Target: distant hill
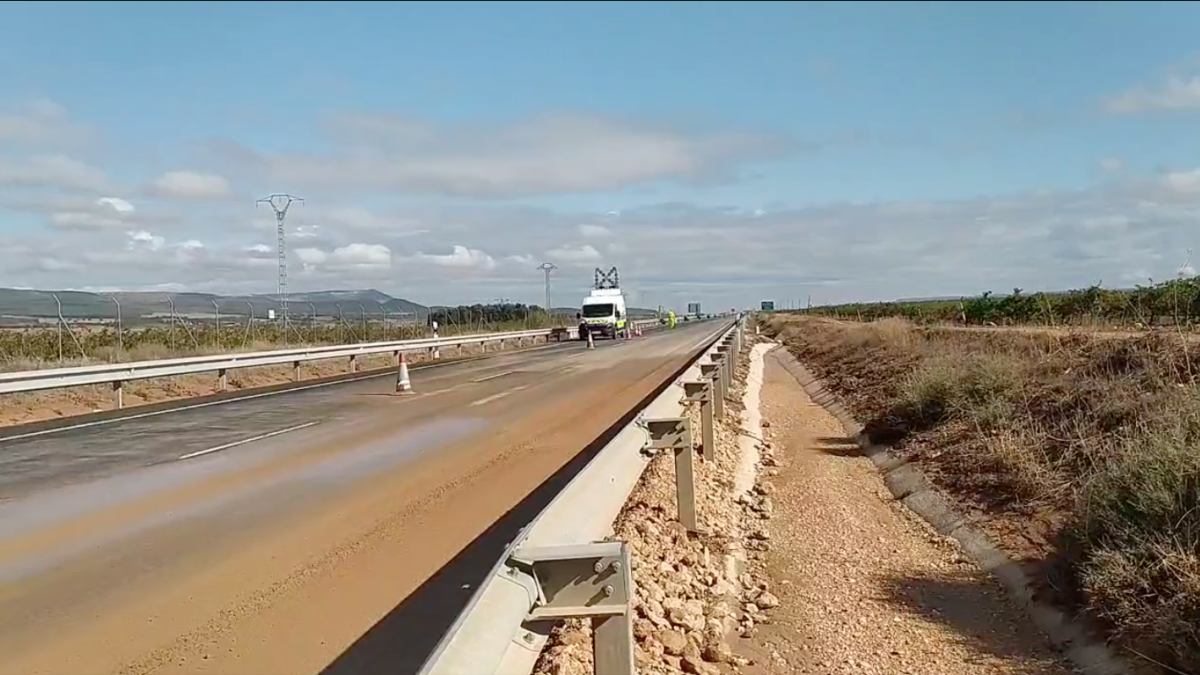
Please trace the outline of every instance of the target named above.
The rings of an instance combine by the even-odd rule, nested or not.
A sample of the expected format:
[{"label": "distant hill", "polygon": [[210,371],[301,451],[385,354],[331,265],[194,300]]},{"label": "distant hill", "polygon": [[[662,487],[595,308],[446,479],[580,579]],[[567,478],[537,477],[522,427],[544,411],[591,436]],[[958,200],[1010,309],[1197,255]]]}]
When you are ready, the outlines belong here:
[{"label": "distant hill", "polygon": [[[57,314],[55,295],[60,302],[64,318],[75,320],[110,320],[116,317],[116,303],[120,303],[122,320],[132,322],[170,316],[170,302],[174,303],[176,314],[187,317],[211,317],[218,311],[223,315],[267,317],[270,309],[278,310],[279,305],[273,296],[264,294],[227,296],[201,293],[176,293],[168,294],[156,292],[119,292],[104,294],[76,291],[49,291],[0,288],[0,321],[11,324],[29,320],[54,320]],[[371,289],[367,290],[334,290],[291,294],[289,312],[293,316],[337,317],[339,304],[344,315],[353,316],[361,314],[360,303],[368,314],[377,316],[384,311],[395,320],[424,320],[429,311],[428,307]]]},{"label": "distant hill", "polygon": [[[122,292],[107,294],[78,291],[51,291],[24,289],[0,288],[0,324],[15,325],[38,322],[54,322],[57,315],[55,296],[60,300],[64,318],[74,321],[108,322],[115,319],[118,301],[120,305],[122,321],[131,324],[159,321],[170,316],[172,301],[178,316],[199,319],[213,317],[218,309],[222,316],[248,317],[252,311],[256,318],[267,319],[270,310],[280,310],[274,295],[262,294],[228,296],[202,293]],[[289,314],[299,319],[315,316],[319,319],[330,319],[338,316],[339,310],[347,319],[358,318],[365,309],[369,318],[378,319],[384,311],[391,321],[426,321],[431,310],[441,306],[426,306],[373,289],[360,290],[330,290],[292,294],[289,298]],[[636,318],[655,316],[653,309],[629,308],[630,315]],[[578,306],[554,309],[555,314],[572,316],[579,310]]]}]

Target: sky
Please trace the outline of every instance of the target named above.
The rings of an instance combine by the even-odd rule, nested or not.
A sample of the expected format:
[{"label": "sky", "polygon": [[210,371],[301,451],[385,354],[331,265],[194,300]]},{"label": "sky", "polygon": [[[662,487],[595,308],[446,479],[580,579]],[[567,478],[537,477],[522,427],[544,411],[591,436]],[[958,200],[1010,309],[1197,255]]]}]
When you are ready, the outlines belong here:
[{"label": "sky", "polygon": [[555,306],[574,306],[589,288],[594,268],[617,266],[634,305],[715,308],[852,301],[1137,284],[1191,273],[1200,200],[1200,5],[1176,2],[48,2],[0,4],[0,286],[48,289],[275,292],[275,215],[255,200],[276,192],[301,196],[285,220],[291,291],[372,288],[427,304],[507,299],[542,304],[542,262],[551,262]]}]

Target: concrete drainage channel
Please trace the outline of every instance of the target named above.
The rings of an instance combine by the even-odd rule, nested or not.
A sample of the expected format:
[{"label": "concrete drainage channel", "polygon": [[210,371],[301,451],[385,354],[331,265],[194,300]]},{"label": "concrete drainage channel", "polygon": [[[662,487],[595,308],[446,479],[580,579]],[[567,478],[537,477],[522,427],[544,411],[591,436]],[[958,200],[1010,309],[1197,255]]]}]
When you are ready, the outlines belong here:
[{"label": "concrete drainage channel", "polygon": [[743,415],[744,398],[756,408],[766,346],[746,347],[740,320],[611,438],[508,548],[420,670],[421,675],[527,675],[531,673],[627,675],[634,673],[718,673],[716,663],[739,663],[728,647],[729,638],[778,601],[758,582],[744,572],[746,549],[766,548],[765,533],[751,525],[771,511],[766,488],[754,485],[759,451],[757,409]]}]

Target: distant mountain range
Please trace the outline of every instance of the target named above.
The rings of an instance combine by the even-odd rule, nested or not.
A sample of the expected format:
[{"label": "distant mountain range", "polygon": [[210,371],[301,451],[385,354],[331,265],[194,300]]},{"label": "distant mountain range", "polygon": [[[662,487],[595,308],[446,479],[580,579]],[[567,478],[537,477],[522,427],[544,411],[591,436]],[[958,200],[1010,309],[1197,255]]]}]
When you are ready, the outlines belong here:
[{"label": "distant mountain range", "polygon": [[[118,302],[123,320],[133,322],[170,316],[172,301],[177,315],[185,317],[212,317],[219,311],[221,315],[268,317],[270,310],[278,311],[279,305],[273,296],[263,294],[226,296],[202,293],[118,292],[105,294],[77,291],[49,291],[0,288],[0,323],[27,323],[32,320],[54,320],[58,312],[55,295],[60,303],[64,319],[106,321],[116,318]],[[360,313],[360,303],[368,313],[378,315],[385,310],[393,319],[422,320],[430,312],[427,307],[374,290],[334,290],[309,293],[298,293],[291,296],[289,312],[292,316],[334,317],[338,315],[338,305],[347,316]]]},{"label": "distant mountain range", "polygon": [[[271,310],[278,312],[279,306],[273,295],[262,294],[229,296],[201,293],[119,292],[106,294],[78,291],[52,291],[0,288],[0,324],[13,325],[57,320],[58,308],[55,295],[61,303],[62,317],[75,321],[107,322],[115,319],[119,302],[123,322],[133,323],[159,320],[170,316],[172,301],[176,315],[189,318],[212,318],[218,311],[223,316],[233,316],[267,318]],[[362,290],[333,290],[291,294],[289,298],[289,314],[294,317],[333,318],[341,313],[348,317],[357,317],[364,310],[371,316],[378,317],[385,312],[391,320],[425,321],[431,308],[372,289]],[[630,308],[630,313],[636,316],[654,315],[654,310]],[[555,314],[573,315],[578,308],[555,308]]]}]

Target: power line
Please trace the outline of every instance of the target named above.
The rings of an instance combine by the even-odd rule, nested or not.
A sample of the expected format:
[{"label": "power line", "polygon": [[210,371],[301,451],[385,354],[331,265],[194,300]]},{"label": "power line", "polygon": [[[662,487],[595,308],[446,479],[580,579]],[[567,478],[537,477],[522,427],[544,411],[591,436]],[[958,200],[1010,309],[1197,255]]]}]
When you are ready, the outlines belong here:
[{"label": "power line", "polygon": [[256,209],[259,204],[267,204],[271,207],[275,214],[277,225],[277,255],[278,261],[277,284],[277,300],[280,304],[283,317],[284,337],[286,344],[288,327],[288,288],[287,253],[285,235],[285,219],[290,206],[295,202],[304,203],[304,199],[284,193],[285,194],[273,194],[256,201]]},{"label": "power line", "polygon": [[536,268],[543,271],[545,280],[545,307],[548,321],[552,321],[551,296],[551,281],[550,279],[552,271],[558,269],[557,266],[549,262],[544,262]]}]

